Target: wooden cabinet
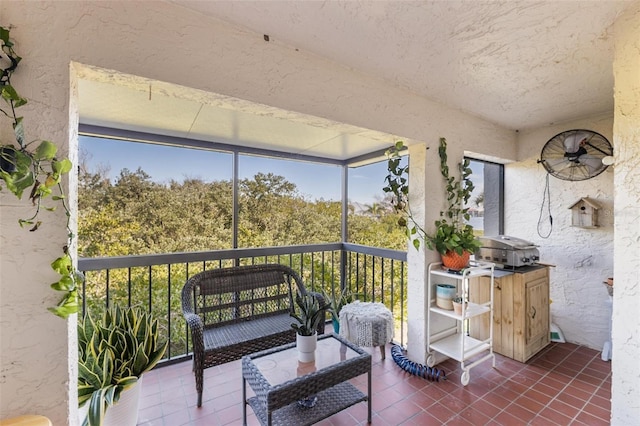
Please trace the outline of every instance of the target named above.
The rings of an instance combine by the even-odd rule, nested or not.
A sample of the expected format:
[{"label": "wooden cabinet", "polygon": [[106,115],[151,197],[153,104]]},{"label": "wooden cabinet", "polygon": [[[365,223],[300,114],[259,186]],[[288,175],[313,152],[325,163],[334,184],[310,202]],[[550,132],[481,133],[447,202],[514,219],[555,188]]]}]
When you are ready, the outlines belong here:
[{"label": "wooden cabinet", "polygon": [[[525,362],[550,343],[549,290],[549,276],[548,267],[542,266],[534,266],[522,271],[507,272],[501,277],[497,271],[494,279],[493,316],[493,351],[521,362]],[[487,277],[476,277],[470,283],[470,295],[475,303],[482,303],[490,299]],[[470,336],[479,339],[487,338],[489,334],[489,318],[470,319],[469,327]]]}]

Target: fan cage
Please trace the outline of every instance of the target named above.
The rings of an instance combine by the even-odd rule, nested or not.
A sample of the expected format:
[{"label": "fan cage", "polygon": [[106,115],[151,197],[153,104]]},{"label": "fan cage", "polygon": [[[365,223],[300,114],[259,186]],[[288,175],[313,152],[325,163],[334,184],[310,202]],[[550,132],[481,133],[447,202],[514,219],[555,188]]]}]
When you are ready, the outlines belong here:
[{"label": "fan cage", "polygon": [[542,149],[540,162],[548,173],[559,179],[570,181],[578,181],[590,179],[604,172],[609,165],[602,163],[603,158],[613,155],[613,149],[607,138],[595,131],[583,129],[575,129],[562,132],[549,139]]}]

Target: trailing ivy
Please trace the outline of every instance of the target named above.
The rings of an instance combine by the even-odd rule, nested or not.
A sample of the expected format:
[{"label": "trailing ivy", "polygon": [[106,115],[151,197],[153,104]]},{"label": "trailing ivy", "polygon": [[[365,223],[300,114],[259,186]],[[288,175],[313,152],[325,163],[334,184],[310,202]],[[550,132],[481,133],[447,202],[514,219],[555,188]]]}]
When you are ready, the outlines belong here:
[{"label": "trailing ivy", "polygon": [[[72,170],[72,163],[68,158],[58,159],[56,145],[50,141],[42,140],[26,141],[23,117],[18,116],[16,110],[27,103],[27,99],[23,98],[11,84],[11,78],[22,58],[14,51],[14,44],[10,37],[10,29],[0,26],[0,95],[5,103],[0,108],[0,112],[12,122],[15,142],[0,141],[0,178],[4,183],[4,188],[0,185],[0,190],[6,189],[21,199],[25,191],[29,190],[29,198],[35,209],[30,217],[18,220],[20,227],[28,227],[31,232],[38,230],[42,223],[39,217],[41,210],[55,211],[58,205],[65,210],[68,235],[67,244],[62,248],[63,254],[51,263],[51,268],[60,275],[58,281],[51,284],[51,288],[64,293],[58,305],[48,309],[53,313],[64,318],[78,311],[78,285],[83,279],[82,274],[75,270],[74,263],[68,250],[75,236],[70,228],[70,212],[61,183],[62,176]],[[42,204],[44,200],[50,200],[54,203],[50,205]]]},{"label": "trailing ivy", "polygon": [[420,248],[421,243],[426,237],[426,233],[422,227],[417,224],[413,218],[409,202],[409,185],[408,181],[409,171],[409,165],[403,166],[401,162],[401,152],[407,149],[403,141],[398,141],[385,152],[388,160],[387,166],[388,174],[385,178],[386,185],[382,188],[385,193],[390,193],[392,196],[391,202],[395,212],[402,214],[398,220],[398,224],[400,228],[405,230],[408,238],[412,243],[416,250]]},{"label": "trailing ivy", "polygon": [[465,222],[470,219],[469,209],[466,205],[474,189],[474,185],[470,178],[472,173],[469,160],[465,159],[458,164],[459,179],[450,175],[448,163],[446,138],[440,138],[438,152],[440,163],[440,171],[445,183],[445,197],[447,204],[446,210],[441,211],[439,219],[435,221],[435,230],[434,234],[429,234],[414,221],[409,202],[409,187],[408,182],[409,166],[402,166],[400,162],[400,153],[406,149],[402,141],[398,141],[386,151],[388,162],[388,174],[385,179],[386,185],[382,189],[387,193],[392,193],[392,202],[395,210],[404,215],[398,220],[398,225],[407,230],[407,234],[416,249],[419,249],[422,241],[429,250],[435,250],[442,255],[453,251],[460,255],[465,251],[472,253],[481,245],[474,235],[473,227]]}]

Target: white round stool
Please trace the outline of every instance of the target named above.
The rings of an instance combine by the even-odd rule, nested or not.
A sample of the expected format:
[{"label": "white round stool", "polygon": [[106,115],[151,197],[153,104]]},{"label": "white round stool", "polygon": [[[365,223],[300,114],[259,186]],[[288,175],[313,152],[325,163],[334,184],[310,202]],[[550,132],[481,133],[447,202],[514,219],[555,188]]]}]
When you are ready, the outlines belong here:
[{"label": "white round stool", "polygon": [[374,347],[379,346],[381,351],[382,359],[385,359],[385,345],[391,342],[394,336],[394,321],[392,313],[384,304],[376,302],[364,302],[356,301],[342,307],[339,317],[340,321],[340,335],[349,341],[359,346]]}]

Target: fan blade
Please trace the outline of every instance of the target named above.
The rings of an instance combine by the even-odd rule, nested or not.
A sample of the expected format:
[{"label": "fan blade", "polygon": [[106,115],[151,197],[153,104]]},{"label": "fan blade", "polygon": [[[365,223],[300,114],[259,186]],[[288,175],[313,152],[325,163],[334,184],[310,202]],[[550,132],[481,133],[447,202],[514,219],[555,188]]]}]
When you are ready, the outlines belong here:
[{"label": "fan blade", "polygon": [[563,145],[567,153],[576,153],[580,148],[582,143],[584,142],[586,143],[589,137],[589,133],[578,131],[571,134],[566,137],[563,142]]},{"label": "fan blade", "polygon": [[576,166],[576,164],[570,161],[565,158],[556,161],[552,161],[546,160],[542,162],[546,170],[551,174],[559,178],[563,178],[569,175],[567,172],[571,168]]},{"label": "fan blade", "polygon": [[557,173],[561,175],[566,173],[567,171],[568,170],[576,167],[576,164],[570,161],[568,161],[563,164],[556,165],[554,168],[555,173]]},{"label": "fan blade", "polygon": [[582,155],[579,159],[579,163],[585,166],[589,169],[589,174],[593,174],[603,167],[602,159],[594,156]]},{"label": "fan blade", "polygon": [[559,171],[565,168],[570,167],[573,163],[565,158],[559,158],[554,161],[555,160],[550,160],[548,159],[544,161],[544,164],[549,168],[554,171]]}]

